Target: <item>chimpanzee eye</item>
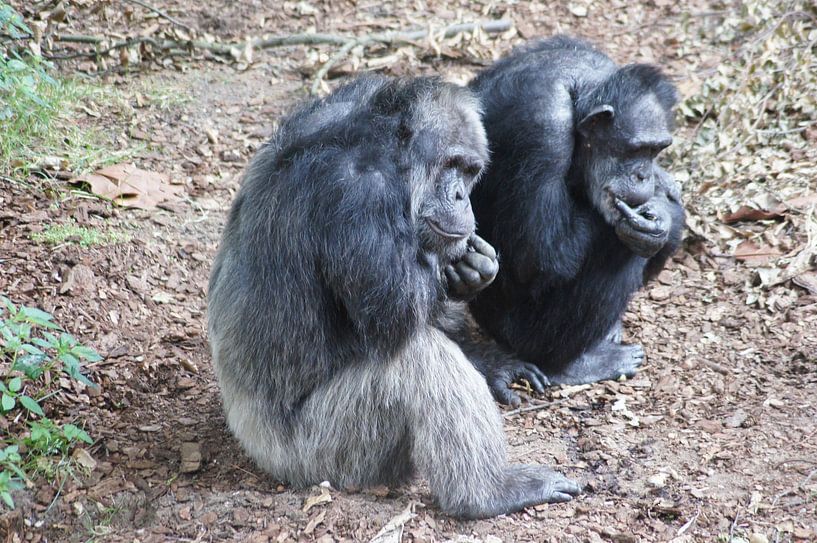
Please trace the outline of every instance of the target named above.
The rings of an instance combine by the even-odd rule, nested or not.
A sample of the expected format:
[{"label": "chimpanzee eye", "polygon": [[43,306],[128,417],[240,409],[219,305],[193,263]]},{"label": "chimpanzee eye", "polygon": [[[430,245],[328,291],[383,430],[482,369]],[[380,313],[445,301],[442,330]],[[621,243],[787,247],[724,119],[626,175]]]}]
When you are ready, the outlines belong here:
[{"label": "chimpanzee eye", "polygon": [[455,169],[470,177],[476,177],[481,171],[483,167],[482,161],[470,159],[466,157],[457,155],[448,158],[445,163],[445,168],[450,169]]},{"label": "chimpanzee eye", "polygon": [[464,172],[471,177],[476,177],[482,171],[483,167],[482,163],[475,162],[471,162],[464,168]]}]

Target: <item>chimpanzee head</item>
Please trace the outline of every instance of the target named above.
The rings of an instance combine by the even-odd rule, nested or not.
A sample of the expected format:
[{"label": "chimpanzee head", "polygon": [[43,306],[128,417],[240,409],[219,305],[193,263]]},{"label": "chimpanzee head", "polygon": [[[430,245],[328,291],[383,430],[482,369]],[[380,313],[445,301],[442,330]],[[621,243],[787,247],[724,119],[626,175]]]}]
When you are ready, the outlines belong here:
[{"label": "chimpanzee head", "polygon": [[618,199],[634,209],[649,200],[655,193],[655,160],[658,154],[672,142],[673,116],[672,109],[678,98],[675,88],[656,66],[641,64],[634,64],[617,69],[605,82],[578,101],[577,110],[579,121],[577,126],[580,155],[583,161],[585,189],[590,200],[609,223],[614,224],[621,216],[615,204]]},{"label": "chimpanzee head", "polygon": [[479,101],[468,89],[454,85],[440,85],[436,79],[415,79],[411,84],[416,87],[416,94],[410,101],[411,107],[404,115],[398,130],[403,151],[401,163],[407,168],[411,191],[411,213],[423,250],[438,255],[444,264],[458,259],[466,252],[468,238],[475,231],[476,223],[469,196],[488,160],[487,139],[480,118]]}]

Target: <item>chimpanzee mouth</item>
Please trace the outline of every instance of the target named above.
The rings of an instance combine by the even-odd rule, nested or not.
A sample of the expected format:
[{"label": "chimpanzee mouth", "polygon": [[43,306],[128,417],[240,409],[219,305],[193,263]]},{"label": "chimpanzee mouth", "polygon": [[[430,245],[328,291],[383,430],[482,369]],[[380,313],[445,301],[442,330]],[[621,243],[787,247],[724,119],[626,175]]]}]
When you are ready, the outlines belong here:
[{"label": "chimpanzee mouth", "polygon": [[447,231],[433,220],[431,219],[426,219],[427,224],[428,224],[432,231],[445,238],[455,240],[459,240],[466,237],[471,233],[465,232]]}]

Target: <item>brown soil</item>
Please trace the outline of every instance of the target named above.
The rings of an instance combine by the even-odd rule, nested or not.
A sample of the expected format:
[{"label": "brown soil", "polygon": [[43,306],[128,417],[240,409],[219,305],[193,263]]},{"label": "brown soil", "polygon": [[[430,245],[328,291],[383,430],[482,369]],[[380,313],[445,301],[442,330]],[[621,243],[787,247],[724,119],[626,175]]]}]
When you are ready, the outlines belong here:
[{"label": "brown soil", "polygon": [[[817,296],[800,295],[782,311],[771,312],[746,305],[744,285],[751,280],[748,267],[720,255],[704,240],[691,240],[660,277],[634,300],[626,317],[626,338],[643,343],[649,359],[636,379],[548,392],[551,406],[505,418],[513,458],[553,465],[587,484],[587,492],[569,504],[536,507],[518,514],[477,522],[452,521],[434,507],[423,484],[351,494],[328,490],[331,499],[305,510],[305,501],[325,490],[291,491],[253,467],[227,431],[209,358],[205,321],[207,276],[225,216],[246,161],[270,133],[277,117],[304,95],[311,82],[301,69],[309,62],[301,46],[263,51],[246,70],[211,62],[178,62],[183,70],[157,69],[106,78],[125,92],[130,107],[116,107],[81,122],[102,127],[117,144],[149,143],[134,161],[143,169],[165,172],[184,185],[187,197],[168,208],[150,212],[117,209],[73,194],[0,182],[0,293],[54,313],[67,330],[106,356],[86,372],[102,387],[96,392],[67,382],[49,408],[56,419],[80,421],[97,442],[89,451],[98,464],[89,476],[68,480],[62,488],[45,483],[17,494],[18,510],[0,514],[0,532],[9,541],[367,541],[408,506],[417,514],[404,527],[403,541],[704,541],[764,535],[771,541],[817,541],[817,408],[815,404]],[[690,51],[679,44],[674,30],[685,20],[674,2],[655,0],[636,7],[623,2],[591,8],[587,17],[575,17],[566,1],[545,9],[538,3],[519,1],[490,13],[512,17],[525,37],[566,32],[592,38],[620,61],[652,60],[662,63],[682,82],[722,50]],[[478,19],[484,6],[463,1],[427,10],[391,2],[311,2],[318,15],[301,14],[296,3],[156,0],[151,4],[224,38],[260,32],[260,25],[280,33],[309,29],[342,33],[370,31],[409,21],[453,21],[460,11]],[[81,224],[116,228],[132,235],[130,242],[85,249],[71,242],[53,248],[30,241],[31,233],[69,217]],[[389,66],[387,73],[441,73],[463,78],[480,68],[467,54],[464,58],[406,60]],[[71,24],[78,33],[128,27],[117,3],[85,1],[77,5],[104,4],[107,10],[85,12]],[[147,102],[133,90],[141,80],[184,98],[182,103]],[[204,461],[196,472],[181,473],[182,444],[200,449]],[[519,38],[493,41],[497,54],[507,51]],[[143,10],[134,6],[133,20],[145,25]],[[208,142],[205,129],[218,130],[218,143]],[[704,17],[688,23],[705,32]]]}]

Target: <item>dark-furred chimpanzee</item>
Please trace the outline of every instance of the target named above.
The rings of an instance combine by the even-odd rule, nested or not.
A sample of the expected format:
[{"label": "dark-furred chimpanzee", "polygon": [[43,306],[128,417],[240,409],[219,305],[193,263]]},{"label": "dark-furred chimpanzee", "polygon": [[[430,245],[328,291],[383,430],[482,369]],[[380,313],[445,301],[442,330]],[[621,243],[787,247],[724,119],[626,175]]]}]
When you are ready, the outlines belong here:
[{"label": "dark-furred chimpanzee", "polygon": [[229,427],[252,458],[274,477],[301,486],[328,481],[340,488],[398,484],[417,470],[426,477],[440,507],[449,514],[466,518],[490,517],[539,503],[564,501],[581,491],[577,484],[544,466],[508,464],[501,418],[483,378],[436,323],[448,301],[446,276],[461,287],[473,273],[480,277],[466,292],[488,284],[497,271],[494,249],[474,235],[475,223],[468,196],[487,159],[487,142],[480,122],[477,100],[469,90],[432,79],[396,80],[369,76],[342,87],[326,98],[309,103],[285,118],[275,136],[253,159],[232,208],[211,275],[208,306],[210,342]]},{"label": "dark-furred chimpanzee", "polygon": [[471,198],[481,235],[498,250],[503,267],[496,280],[469,304],[475,320],[500,346],[492,352],[464,346],[500,401],[516,404],[518,397],[507,387],[514,378],[526,377],[537,390],[548,384],[576,384],[633,375],[645,356],[640,346],[620,344],[620,320],[632,294],[659,271],[681,243],[685,217],[678,188],[671,176],[655,163],[656,155],[670,144],[676,90],[656,66],[639,64],[620,67],[583,41],[558,36],[521,47],[479,75],[470,85],[482,101],[492,161]]}]

